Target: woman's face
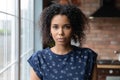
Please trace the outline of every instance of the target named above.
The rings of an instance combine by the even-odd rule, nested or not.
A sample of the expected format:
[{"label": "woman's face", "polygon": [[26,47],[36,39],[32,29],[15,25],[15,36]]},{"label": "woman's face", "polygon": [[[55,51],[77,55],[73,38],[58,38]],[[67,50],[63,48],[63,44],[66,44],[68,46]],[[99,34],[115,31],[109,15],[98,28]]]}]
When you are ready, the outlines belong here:
[{"label": "woman's face", "polygon": [[55,42],[55,45],[69,45],[71,40],[72,31],[72,27],[71,26],[68,18],[66,17],[68,16],[62,15],[56,15],[52,18],[51,22],[50,31]]}]

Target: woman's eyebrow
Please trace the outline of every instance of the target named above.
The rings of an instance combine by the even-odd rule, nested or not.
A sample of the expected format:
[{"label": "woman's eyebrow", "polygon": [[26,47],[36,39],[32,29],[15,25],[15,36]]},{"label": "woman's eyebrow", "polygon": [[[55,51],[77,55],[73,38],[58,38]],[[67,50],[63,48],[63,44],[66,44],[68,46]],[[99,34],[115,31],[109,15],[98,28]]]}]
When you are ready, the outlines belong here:
[{"label": "woman's eyebrow", "polygon": [[71,26],[71,24],[69,23],[67,24],[63,24],[66,26]]},{"label": "woman's eyebrow", "polygon": [[59,25],[55,23],[53,24],[51,25]]}]

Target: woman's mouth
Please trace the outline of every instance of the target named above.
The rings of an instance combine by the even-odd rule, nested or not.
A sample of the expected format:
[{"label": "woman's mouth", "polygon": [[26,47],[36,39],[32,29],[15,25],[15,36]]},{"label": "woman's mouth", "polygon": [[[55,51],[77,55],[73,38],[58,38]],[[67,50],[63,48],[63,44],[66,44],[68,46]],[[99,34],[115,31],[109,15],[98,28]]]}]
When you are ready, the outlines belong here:
[{"label": "woman's mouth", "polygon": [[63,42],[64,40],[65,42],[65,38],[58,38],[57,41]]}]

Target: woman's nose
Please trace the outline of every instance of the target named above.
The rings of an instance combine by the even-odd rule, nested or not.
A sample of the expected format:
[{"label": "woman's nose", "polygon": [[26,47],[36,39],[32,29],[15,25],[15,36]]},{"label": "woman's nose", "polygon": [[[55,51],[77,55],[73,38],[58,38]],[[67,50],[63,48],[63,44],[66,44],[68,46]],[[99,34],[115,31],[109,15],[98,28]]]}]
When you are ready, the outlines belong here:
[{"label": "woman's nose", "polygon": [[63,35],[64,33],[63,29],[59,29],[58,33],[59,35]]}]

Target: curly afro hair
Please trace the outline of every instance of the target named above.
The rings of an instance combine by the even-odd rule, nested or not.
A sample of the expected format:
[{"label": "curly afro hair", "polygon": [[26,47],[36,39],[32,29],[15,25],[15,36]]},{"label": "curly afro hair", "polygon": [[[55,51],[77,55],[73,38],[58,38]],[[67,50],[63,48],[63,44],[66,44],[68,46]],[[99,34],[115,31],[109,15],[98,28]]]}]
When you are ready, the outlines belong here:
[{"label": "curly afro hair", "polygon": [[80,9],[73,5],[68,4],[64,5],[59,4],[55,3],[57,4],[53,4],[43,10],[42,14],[41,15],[40,20],[39,24],[40,22],[41,31],[43,39],[43,46],[46,47],[50,46],[54,46],[54,42],[53,39],[50,34],[50,27],[52,18],[56,15],[66,15],[68,18],[72,27],[73,31],[73,35],[71,40],[75,41],[73,42],[75,43],[79,42],[80,46],[81,46],[83,41],[85,38],[85,30],[87,29],[88,25],[88,20],[86,16],[84,15]]}]

